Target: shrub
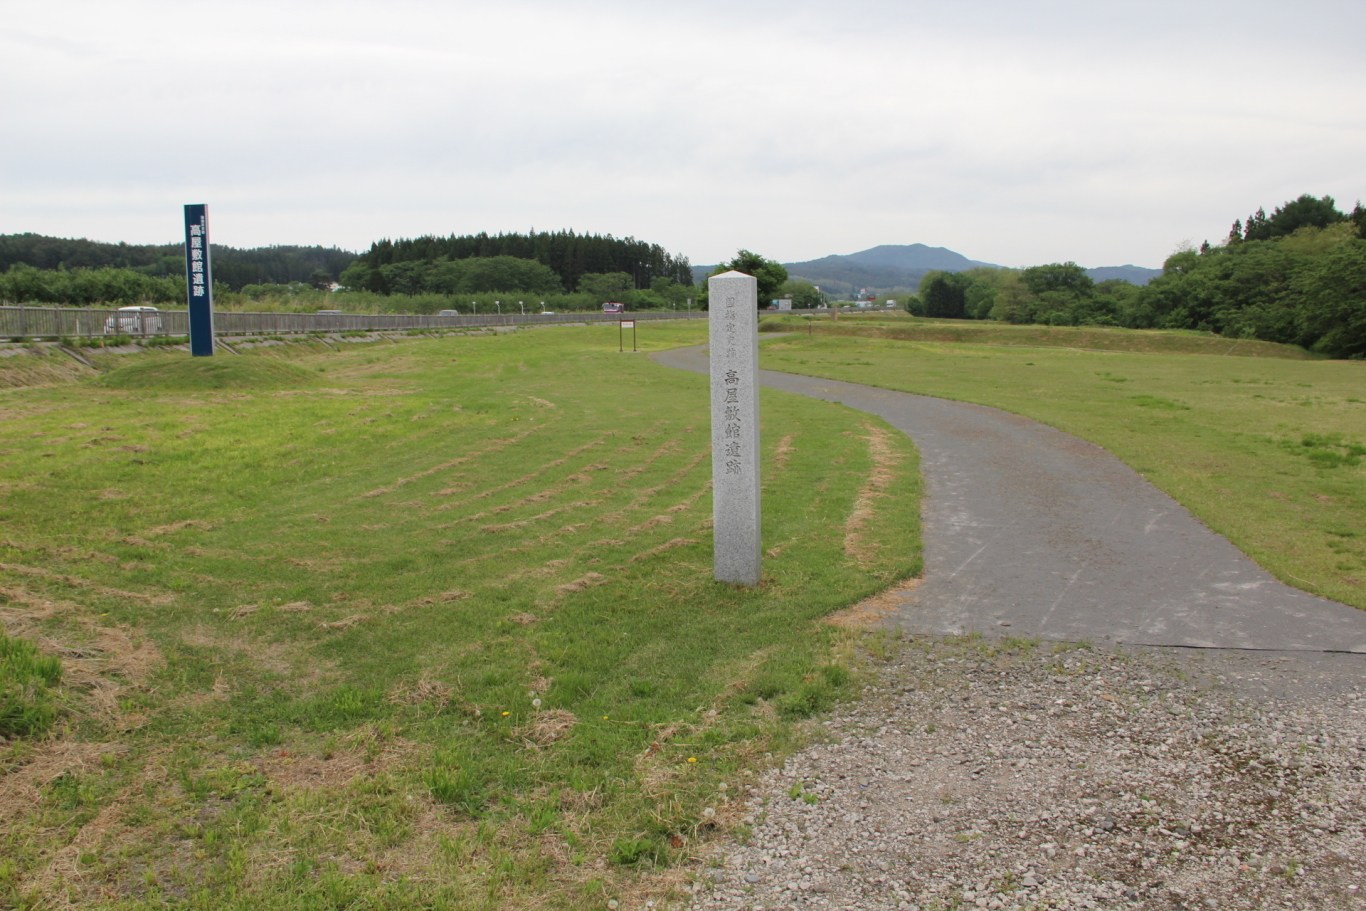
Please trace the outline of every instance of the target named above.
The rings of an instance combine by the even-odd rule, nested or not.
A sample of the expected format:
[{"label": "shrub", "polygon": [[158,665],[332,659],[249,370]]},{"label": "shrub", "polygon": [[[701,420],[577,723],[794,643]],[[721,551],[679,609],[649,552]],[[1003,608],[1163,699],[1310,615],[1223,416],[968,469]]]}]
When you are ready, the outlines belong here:
[{"label": "shrub", "polygon": [[620,838],[614,841],[610,854],[611,861],[616,865],[629,866],[641,864],[662,864],[667,862],[668,852],[661,839],[639,838]]}]

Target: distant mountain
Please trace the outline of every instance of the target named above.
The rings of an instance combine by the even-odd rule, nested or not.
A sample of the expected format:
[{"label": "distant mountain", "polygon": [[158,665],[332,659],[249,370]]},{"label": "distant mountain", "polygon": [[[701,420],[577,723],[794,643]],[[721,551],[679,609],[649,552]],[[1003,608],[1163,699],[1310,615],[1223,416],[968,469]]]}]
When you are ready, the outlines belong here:
[{"label": "distant mountain", "polygon": [[[792,278],[807,280],[834,295],[850,294],[863,288],[883,290],[898,289],[915,289],[924,275],[931,271],[940,270],[955,272],[993,264],[971,260],[951,250],[917,243],[909,245],[883,245],[846,255],[832,255],[814,260],[784,264]],[[704,280],[713,267],[694,267],[694,282]]]},{"label": "distant mountain", "polygon": [[834,260],[874,267],[913,272],[939,270],[956,272],[983,266],[999,268],[993,264],[971,260],[956,252],[942,247],[931,247],[920,243],[908,245],[882,245],[845,256],[829,256],[819,260],[790,264],[789,268],[813,267]]},{"label": "distant mountain", "polygon": [[1120,266],[1101,267],[1086,269],[1088,276],[1097,282],[1112,279],[1122,279],[1136,285],[1145,285],[1153,278],[1162,274],[1162,270],[1135,266],[1130,264]]},{"label": "distant mountain", "polygon": [[[916,290],[923,276],[932,271],[958,272],[979,267],[1002,268],[994,264],[970,259],[952,250],[918,243],[909,245],[882,245],[848,255],[832,255],[809,261],[784,263],[791,277],[810,281],[828,293],[839,296],[852,294],[864,288],[877,291]],[[1099,281],[1120,277],[1135,284],[1145,284],[1162,271],[1129,265],[1087,269],[1093,280]],[[694,282],[701,284],[714,266],[693,266]]]},{"label": "distant mountain", "polygon": [[863,288],[889,289],[898,288],[914,289],[927,272],[938,270],[955,272],[992,264],[971,260],[951,250],[916,243],[911,245],[882,245],[848,255],[833,255],[814,260],[784,264],[793,277],[808,280],[830,293],[848,294]]}]

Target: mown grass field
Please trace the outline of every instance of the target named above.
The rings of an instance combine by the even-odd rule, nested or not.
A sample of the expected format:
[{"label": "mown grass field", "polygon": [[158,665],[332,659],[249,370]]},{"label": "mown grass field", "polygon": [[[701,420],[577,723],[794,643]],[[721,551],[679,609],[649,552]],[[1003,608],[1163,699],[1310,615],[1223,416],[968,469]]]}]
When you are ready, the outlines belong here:
[{"label": "mown grass field", "polygon": [[[0,742],[0,907],[201,908],[603,908],[611,898],[659,897],[670,881],[638,870],[686,856],[708,838],[738,825],[743,776],[782,744],[788,721],[823,708],[848,687],[847,642],[820,618],[919,570],[919,468],[910,442],[857,412],[780,393],[764,393],[765,583],[747,591],[711,581],[709,430],[705,380],[618,351],[615,326],[547,329],[391,343],[283,345],[193,364],[180,352],[104,357],[101,378],[0,391],[0,616],[8,633],[62,659],[58,718],[48,734]],[[638,335],[646,350],[701,341],[704,327],[647,324]]]},{"label": "mown grass field", "polygon": [[[1122,459],[1289,585],[1366,609],[1366,363],[1308,359],[1297,349],[1261,343],[1259,350],[1233,349],[1229,341],[1188,333],[1138,332],[992,325],[962,328],[970,337],[995,339],[996,344],[924,342],[881,337],[873,319],[860,336],[834,335],[823,320],[810,336],[798,333],[761,346],[764,367],[989,405],[1034,418],[1100,445]],[[1057,333],[1071,333],[1072,345],[1057,345]],[[1187,353],[1195,343],[1205,345],[1207,355]],[[1103,343],[1101,351],[1081,347]]]}]

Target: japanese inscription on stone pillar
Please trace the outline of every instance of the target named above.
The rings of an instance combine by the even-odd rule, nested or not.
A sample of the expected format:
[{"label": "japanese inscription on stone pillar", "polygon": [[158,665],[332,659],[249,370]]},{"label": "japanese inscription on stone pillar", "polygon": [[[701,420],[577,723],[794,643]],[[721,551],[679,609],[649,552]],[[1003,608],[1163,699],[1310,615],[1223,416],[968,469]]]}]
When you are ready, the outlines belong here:
[{"label": "japanese inscription on stone pillar", "polygon": [[733,270],[709,279],[709,321],[714,513],[714,578],[718,581],[757,586],[761,577],[761,533],[758,384],[757,379],[758,344],[757,279]]}]

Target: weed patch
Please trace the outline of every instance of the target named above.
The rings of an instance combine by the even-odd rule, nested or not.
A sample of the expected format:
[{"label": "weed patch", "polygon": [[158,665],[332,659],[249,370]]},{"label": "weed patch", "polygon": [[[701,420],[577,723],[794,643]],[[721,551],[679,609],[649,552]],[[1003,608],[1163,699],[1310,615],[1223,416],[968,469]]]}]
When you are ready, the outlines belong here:
[{"label": "weed patch", "polygon": [[60,712],[55,690],[61,682],[62,672],[60,658],[39,653],[33,642],[9,636],[0,629],[0,735],[9,738],[34,736],[46,732]]},{"label": "weed patch", "polygon": [[1366,454],[1366,446],[1348,440],[1340,433],[1310,433],[1302,435],[1298,443],[1287,441],[1290,450],[1306,457],[1315,467],[1329,469],[1346,466],[1354,467],[1360,465],[1362,456]]}]

